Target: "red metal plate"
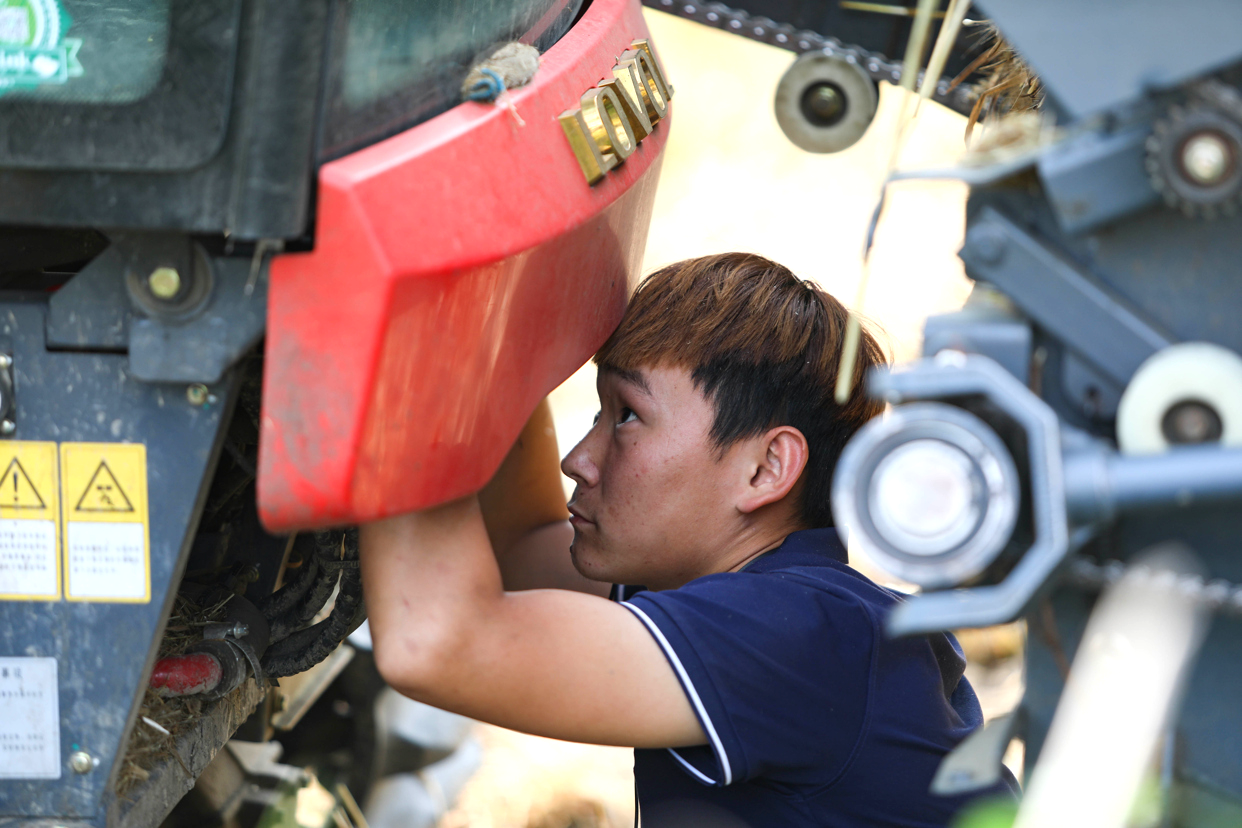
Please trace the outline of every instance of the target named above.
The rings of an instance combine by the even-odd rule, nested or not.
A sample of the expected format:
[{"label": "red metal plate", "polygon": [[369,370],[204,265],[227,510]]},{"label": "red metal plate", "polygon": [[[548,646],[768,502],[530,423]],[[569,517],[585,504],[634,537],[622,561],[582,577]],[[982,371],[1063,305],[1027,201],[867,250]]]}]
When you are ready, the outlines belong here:
[{"label": "red metal plate", "polygon": [[524,127],[506,110],[487,104],[466,103],[399,135],[326,165],[320,170],[315,250],[276,257],[271,266],[258,488],[259,511],[266,526],[275,531],[370,520],[437,504],[476,491],[491,477],[537,402],[588,358],[616,326],[640,268],[668,123],[662,122],[620,167],[589,188],[556,118],[609,73],[616,57],[647,33],[638,0],[595,0],[581,20],[546,54],[532,84],[511,93]]}]

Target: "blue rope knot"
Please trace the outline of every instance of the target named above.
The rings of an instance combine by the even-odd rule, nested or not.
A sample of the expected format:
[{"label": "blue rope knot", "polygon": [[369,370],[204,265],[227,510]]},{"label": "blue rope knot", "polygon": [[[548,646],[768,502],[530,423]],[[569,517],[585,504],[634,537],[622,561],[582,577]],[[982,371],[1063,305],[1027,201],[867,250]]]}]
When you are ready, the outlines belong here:
[{"label": "blue rope knot", "polygon": [[506,89],[503,79],[495,70],[485,67],[479,67],[479,72],[484,76],[476,81],[465,96],[468,100],[487,103],[494,102]]}]

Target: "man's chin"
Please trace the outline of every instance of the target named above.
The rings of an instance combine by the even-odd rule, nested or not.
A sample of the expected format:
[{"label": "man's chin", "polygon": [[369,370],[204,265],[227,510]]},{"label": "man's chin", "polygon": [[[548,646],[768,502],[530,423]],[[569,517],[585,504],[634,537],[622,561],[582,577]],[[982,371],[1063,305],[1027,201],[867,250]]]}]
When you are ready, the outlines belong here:
[{"label": "man's chin", "polygon": [[577,572],[587,579],[604,583],[615,583],[606,567],[600,565],[597,551],[583,543],[576,530],[574,540],[570,547],[571,560]]}]

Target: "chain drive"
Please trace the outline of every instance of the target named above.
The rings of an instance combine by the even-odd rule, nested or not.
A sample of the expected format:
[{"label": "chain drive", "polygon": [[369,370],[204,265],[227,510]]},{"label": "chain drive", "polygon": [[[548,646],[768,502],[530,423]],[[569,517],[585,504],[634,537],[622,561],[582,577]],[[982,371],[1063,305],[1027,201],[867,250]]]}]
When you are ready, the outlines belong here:
[{"label": "chain drive", "polygon": [[[742,9],[735,9],[718,2],[699,3],[682,0],[642,0],[645,6],[740,36],[791,51],[798,55],[809,52],[819,52],[840,57],[849,63],[859,66],[876,82],[901,83],[902,64],[883,55],[812,31],[795,29],[792,25],[773,21],[766,17],[752,16]],[[968,114],[974,104],[965,83],[950,91],[951,78],[941,77],[932,98],[938,102],[963,114]]]},{"label": "chain drive", "polygon": [[1070,563],[1067,574],[1070,583],[1081,588],[1092,590],[1104,589],[1117,583],[1126,575],[1142,578],[1150,582],[1150,586],[1174,591],[1209,610],[1232,616],[1242,616],[1242,586],[1220,579],[1208,581],[1197,575],[1181,575],[1165,570],[1156,570],[1140,565],[1129,568],[1120,561],[1096,563],[1085,558],[1077,558]]}]

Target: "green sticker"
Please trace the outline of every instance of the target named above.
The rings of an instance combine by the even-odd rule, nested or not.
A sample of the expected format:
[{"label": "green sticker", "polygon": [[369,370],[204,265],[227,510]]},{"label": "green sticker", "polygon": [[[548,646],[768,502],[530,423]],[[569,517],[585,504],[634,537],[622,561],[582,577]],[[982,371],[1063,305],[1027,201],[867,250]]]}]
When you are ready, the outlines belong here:
[{"label": "green sticker", "polygon": [[50,84],[65,84],[69,78],[82,75],[83,71],[77,57],[81,44],[81,39],[63,37],[72,22],[57,0],[0,0],[0,92],[14,88],[30,88]]}]

